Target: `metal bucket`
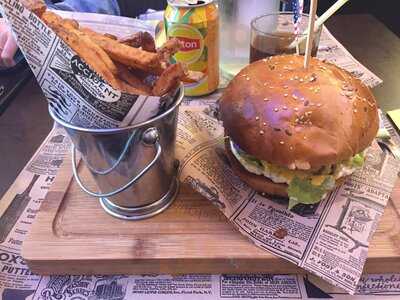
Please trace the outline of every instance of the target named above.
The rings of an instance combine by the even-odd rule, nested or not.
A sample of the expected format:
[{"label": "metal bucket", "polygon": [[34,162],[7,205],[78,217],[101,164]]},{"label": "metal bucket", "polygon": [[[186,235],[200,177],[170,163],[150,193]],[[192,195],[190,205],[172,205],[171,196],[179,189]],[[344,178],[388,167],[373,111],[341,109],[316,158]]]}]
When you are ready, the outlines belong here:
[{"label": "metal bucket", "polygon": [[[178,110],[183,98],[183,88],[181,87],[173,103],[161,114],[145,122],[128,127],[105,129],[92,129],[75,126],[64,121],[49,108],[50,115],[59,124],[64,127],[72,140],[72,168],[75,179],[82,190],[92,196],[98,197],[102,206],[106,212],[115,217],[127,220],[137,220],[153,216],[165,210],[173,201],[178,191],[178,180],[177,176],[178,162],[175,158],[175,146]],[[79,176],[76,166],[76,148],[81,154],[83,160],[93,176],[100,192],[94,192],[88,189]]]}]

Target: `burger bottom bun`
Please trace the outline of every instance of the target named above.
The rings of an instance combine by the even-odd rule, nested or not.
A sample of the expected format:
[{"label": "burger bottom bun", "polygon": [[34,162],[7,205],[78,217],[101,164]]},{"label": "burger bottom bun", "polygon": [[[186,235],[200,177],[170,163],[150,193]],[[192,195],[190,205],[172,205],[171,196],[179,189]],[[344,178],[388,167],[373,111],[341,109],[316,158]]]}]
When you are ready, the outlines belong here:
[{"label": "burger bottom bun", "polygon": [[[267,177],[261,175],[257,175],[250,172],[245,169],[242,165],[236,158],[231,151],[229,140],[225,140],[225,147],[228,159],[235,174],[244,182],[256,191],[260,193],[265,193],[274,196],[288,198],[288,185],[284,183],[275,183]],[[337,179],[335,183],[337,187],[343,184],[347,176]]]}]

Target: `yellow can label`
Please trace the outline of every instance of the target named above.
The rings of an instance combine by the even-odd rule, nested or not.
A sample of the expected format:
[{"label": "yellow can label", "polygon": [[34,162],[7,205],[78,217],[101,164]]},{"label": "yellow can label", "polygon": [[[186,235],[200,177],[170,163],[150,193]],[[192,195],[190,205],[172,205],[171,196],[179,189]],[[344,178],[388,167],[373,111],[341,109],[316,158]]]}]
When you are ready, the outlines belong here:
[{"label": "yellow can label", "polygon": [[219,81],[219,37],[218,8],[213,4],[193,8],[179,7],[169,5],[165,12],[165,30],[168,38],[176,38],[180,41],[181,50],[173,56],[172,63],[181,62],[187,64],[189,70],[201,72],[205,75],[200,82],[185,84],[185,95],[192,96],[204,95],[213,91],[218,87]]},{"label": "yellow can label", "polygon": [[177,61],[183,62],[189,64],[195,63],[196,61],[200,59],[204,49],[204,40],[202,35],[198,29],[189,25],[183,24],[173,24],[168,31],[168,36],[178,38],[180,45],[180,51],[174,56]]}]

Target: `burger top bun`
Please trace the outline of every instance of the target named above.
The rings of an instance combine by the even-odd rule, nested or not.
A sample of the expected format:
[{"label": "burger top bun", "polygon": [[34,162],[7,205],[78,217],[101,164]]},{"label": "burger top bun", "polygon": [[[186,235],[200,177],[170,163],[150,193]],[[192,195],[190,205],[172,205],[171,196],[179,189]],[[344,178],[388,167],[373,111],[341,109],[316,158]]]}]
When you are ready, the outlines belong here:
[{"label": "burger top bun", "polygon": [[257,61],[244,68],[229,84],[222,97],[220,104],[220,110],[226,134],[243,150],[261,160],[291,169],[314,170],[326,165],[331,165],[350,158],[370,145],[377,133],[379,122],[376,102],[369,88],[346,71],[332,64],[312,58],[308,69],[303,68],[303,56],[291,55],[283,55]]}]

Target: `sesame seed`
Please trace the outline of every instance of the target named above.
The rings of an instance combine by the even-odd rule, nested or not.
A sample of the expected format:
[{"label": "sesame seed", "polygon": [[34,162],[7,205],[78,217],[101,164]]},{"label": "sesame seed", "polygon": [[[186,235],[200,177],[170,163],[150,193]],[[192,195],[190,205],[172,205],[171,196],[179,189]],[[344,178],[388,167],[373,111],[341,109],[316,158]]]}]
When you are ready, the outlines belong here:
[{"label": "sesame seed", "polygon": [[249,81],[250,79],[250,77],[246,77],[246,80]]},{"label": "sesame seed", "polygon": [[295,63],[291,60],[291,61],[288,62],[291,64]]},{"label": "sesame seed", "polygon": [[262,99],[265,101],[266,101],[270,100],[267,98]]},{"label": "sesame seed", "polygon": [[274,108],[274,111],[277,112],[280,110],[278,108]]},{"label": "sesame seed", "polygon": [[304,136],[303,139],[306,140],[307,138],[308,137]]},{"label": "sesame seed", "polygon": [[317,107],[321,107],[322,105],[323,104],[319,103],[318,102]]},{"label": "sesame seed", "polygon": [[314,88],[310,86],[309,89],[310,90],[312,90]]},{"label": "sesame seed", "polygon": [[304,79],[302,78],[299,79],[300,82],[304,82]]},{"label": "sesame seed", "polygon": [[294,79],[298,80],[300,78],[297,76],[298,75],[294,76]]},{"label": "sesame seed", "polygon": [[286,93],[285,92],[284,97],[287,97],[289,95]]},{"label": "sesame seed", "polygon": [[286,85],[284,85],[283,88],[286,89],[289,87]]},{"label": "sesame seed", "polygon": [[353,112],[356,113],[357,113],[357,109],[354,109]]},{"label": "sesame seed", "polygon": [[265,122],[263,122],[263,126],[266,126],[268,124]]},{"label": "sesame seed", "polygon": [[259,132],[260,135],[263,135],[264,133],[263,129],[262,131],[261,129]]},{"label": "sesame seed", "polygon": [[297,124],[299,122],[299,118],[296,118],[295,121]]},{"label": "sesame seed", "polygon": [[260,119],[259,116],[257,116],[254,118],[258,121]]},{"label": "sesame seed", "polygon": [[291,146],[290,145],[289,150],[293,150],[293,146]]},{"label": "sesame seed", "polygon": [[294,111],[298,112],[296,111],[300,110],[296,107],[294,109]]},{"label": "sesame seed", "polygon": [[245,77],[247,76],[247,74],[243,74],[240,76]]},{"label": "sesame seed", "polygon": [[266,62],[269,61],[265,58],[261,60],[264,62]]},{"label": "sesame seed", "polygon": [[273,86],[269,86],[270,90],[271,89],[275,88]]},{"label": "sesame seed", "polygon": [[287,110],[287,106],[283,106],[282,108],[283,110]]},{"label": "sesame seed", "polygon": [[292,81],[295,79],[293,78],[288,79],[291,81]]},{"label": "sesame seed", "polygon": [[283,75],[282,74],[278,74],[279,77],[283,77]]},{"label": "sesame seed", "polygon": [[280,144],[283,145],[284,143],[284,141],[280,141]]},{"label": "sesame seed", "polygon": [[266,81],[263,85],[263,86],[267,86],[267,82]]},{"label": "sesame seed", "polygon": [[292,94],[292,97],[297,100],[299,98],[294,94]]}]

